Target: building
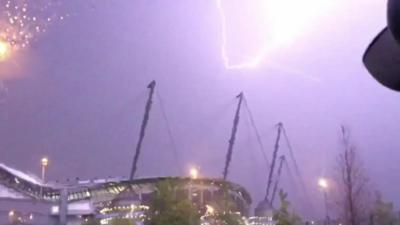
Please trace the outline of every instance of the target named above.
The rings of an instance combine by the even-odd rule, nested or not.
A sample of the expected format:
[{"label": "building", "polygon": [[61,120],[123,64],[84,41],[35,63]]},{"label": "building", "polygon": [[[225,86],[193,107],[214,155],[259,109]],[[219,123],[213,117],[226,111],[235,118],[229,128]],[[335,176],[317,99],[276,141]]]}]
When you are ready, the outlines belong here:
[{"label": "building", "polygon": [[0,224],[4,224],[4,220],[18,220],[29,224],[35,222],[34,224],[66,224],[70,225],[81,224],[85,219],[93,217],[101,220],[102,224],[107,224],[111,218],[129,218],[139,221],[143,220],[145,211],[149,209],[149,204],[157,183],[167,179],[179,183],[179,191],[185,194],[196,204],[200,206],[205,206],[221,194],[229,196],[236,205],[239,213],[244,216],[248,215],[251,203],[251,198],[248,192],[241,186],[221,179],[205,178],[167,177],[145,178],[132,180],[116,179],[102,179],[82,181],[78,180],[72,184],[44,183],[39,179],[33,176],[0,164],[0,199],[2,203],[0,209]]}]

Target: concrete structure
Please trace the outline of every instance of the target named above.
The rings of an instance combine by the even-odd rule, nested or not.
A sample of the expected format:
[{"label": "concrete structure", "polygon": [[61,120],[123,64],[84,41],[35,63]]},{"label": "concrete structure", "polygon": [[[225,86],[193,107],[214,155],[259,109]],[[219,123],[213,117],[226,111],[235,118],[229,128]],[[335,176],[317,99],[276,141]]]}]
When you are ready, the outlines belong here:
[{"label": "concrete structure", "polygon": [[36,177],[0,164],[0,224],[4,223],[3,216],[7,217],[6,220],[18,220],[23,221],[27,224],[44,224],[66,224],[71,225],[80,224],[89,217],[99,218],[103,224],[107,224],[110,219],[119,217],[130,218],[137,220],[143,219],[143,212],[147,210],[157,183],[166,179],[179,183],[179,191],[183,193],[197,205],[204,206],[220,195],[228,193],[229,197],[234,201],[239,212],[244,216],[248,215],[251,202],[251,198],[248,192],[242,187],[233,183],[219,179],[203,178],[196,179],[177,177],[164,177],[136,179],[132,181],[120,179],[105,179],[81,181],[66,185],[54,183],[44,183]]}]

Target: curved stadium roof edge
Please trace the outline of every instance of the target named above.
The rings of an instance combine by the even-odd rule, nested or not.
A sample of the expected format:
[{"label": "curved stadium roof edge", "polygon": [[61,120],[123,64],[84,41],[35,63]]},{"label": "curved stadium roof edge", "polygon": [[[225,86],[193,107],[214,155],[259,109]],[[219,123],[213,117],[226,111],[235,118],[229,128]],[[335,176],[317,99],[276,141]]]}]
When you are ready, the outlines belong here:
[{"label": "curved stadium roof edge", "polygon": [[85,189],[89,191],[99,189],[106,188],[117,185],[129,185],[152,184],[165,180],[177,181],[178,182],[191,182],[194,184],[208,184],[222,187],[225,185],[231,190],[240,192],[245,200],[251,205],[252,200],[250,195],[245,188],[240,185],[218,178],[204,178],[192,179],[189,177],[161,177],[139,178],[134,180],[118,179],[120,180],[112,179],[103,179],[104,182],[89,182],[84,184],[68,185],[63,186],[61,185],[49,185],[45,184],[38,178],[33,175],[30,175],[21,171],[14,169],[3,164],[0,164],[0,184],[15,191],[19,192],[27,197],[40,199],[39,190],[44,192],[45,195],[54,196],[59,195],[61,189],[65,187],[71,192],[79,191],[79,189]]}]

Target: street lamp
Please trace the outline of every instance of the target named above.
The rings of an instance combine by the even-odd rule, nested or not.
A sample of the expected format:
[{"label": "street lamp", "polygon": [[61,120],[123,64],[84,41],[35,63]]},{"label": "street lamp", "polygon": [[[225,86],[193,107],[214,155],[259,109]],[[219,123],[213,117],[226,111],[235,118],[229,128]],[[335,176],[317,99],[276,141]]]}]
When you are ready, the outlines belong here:
[{"label": "street lamp", "polygon": [[[4,62],[10,58],[12,47],[10,43],[0,38],[0,66],[1,64],[3,62]],[[4,80],[0,80],[0,102],[3,102],[5,99],[7,93],[7,89],[4,84]],[[3,70],[3,69],[4,68],[0,67],[0,72]],[[0,75],[2,75],[1,73]]]},{"label": "street lamp", "polygon": [[47,157],[43,157],[41,160],[42,172],[42,178],[41,176],[43,183],[47,183],[45,181],[45,175],[46,169],[49,163],[49,161]]},{"label": "street lamp", "polygon": [[190,170],[190,177],[193,179],[197,179],[199,175],[199,172],[197,168],[196,167],[192,167]]},{"label": "street lamp", "polygon": [[189,172],[191,180],[190,180],[189,184],[189,188],[188,192],[189,196],[189,200],[192,200],[193,188],[193,183],[192,181],[196,179],[198,179],[199,175],[199,171],[197,167],[194,166],[190,168]]},{"label": "street lamp", "polygon": [[[46,181],[45,175],[47,167],[48,167],[49,161],[47,157],[43,157],[41,160],[41,178],[44,185],[46,183],[45,179]],[[41,185],[40,192],[40,196],[43,196],[43,188]]]},{"label": "street lamp", "polygon": [[[188,195],[190,201],[192,201],[193,189],[193,180],[198,179],[199,175],[199,171],[198,167],[194,166],[192,166],[189,171],[190,177],[191,178],[189,182],[189,186]],[[193,224],[192,217],[192,212],[190,215],[190,223],[191,225]],[[201,200],[202,198],[203,200],[203,195],[201,191]],[[203,202],[202,200],[200,201]]]},{"label": "street lamp", "polygon": [[14,210],[10,210],[12,211],[9,211],[8,215],[8,219],[11,225],[12,224],[16,224],[17,220],[17,216],[15,211]]},{"label": "street lamp", "polygon": [[325,178],[320,178],[318,182],[319,187],[322,189],[324,198],[325,210],[326,216],[325,225],[330,225],[330,219],[329,215],[328,202],[327,189],[329,188],[329,184],[327,179]]},{"label": "street lamp", "polygon": [[321,188],[325,190],[326,189],[328,188],[328,181],[324,178],[320,178],[318,182],[318,184]]}]

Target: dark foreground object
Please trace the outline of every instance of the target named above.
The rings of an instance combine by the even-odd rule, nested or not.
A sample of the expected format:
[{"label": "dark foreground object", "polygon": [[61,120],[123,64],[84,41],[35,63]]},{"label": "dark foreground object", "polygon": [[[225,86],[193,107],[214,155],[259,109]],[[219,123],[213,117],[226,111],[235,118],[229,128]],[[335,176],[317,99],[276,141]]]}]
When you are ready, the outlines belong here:
[{"label": "dark foreground object", "polygon": [[400,0],[389,0],[387,14],[388,12],[388,27],[383,30],[373,41],[367,49],[363,57],[363,61],[366,67],[375,79],[383,85],[393,90],[400,91]]}]

